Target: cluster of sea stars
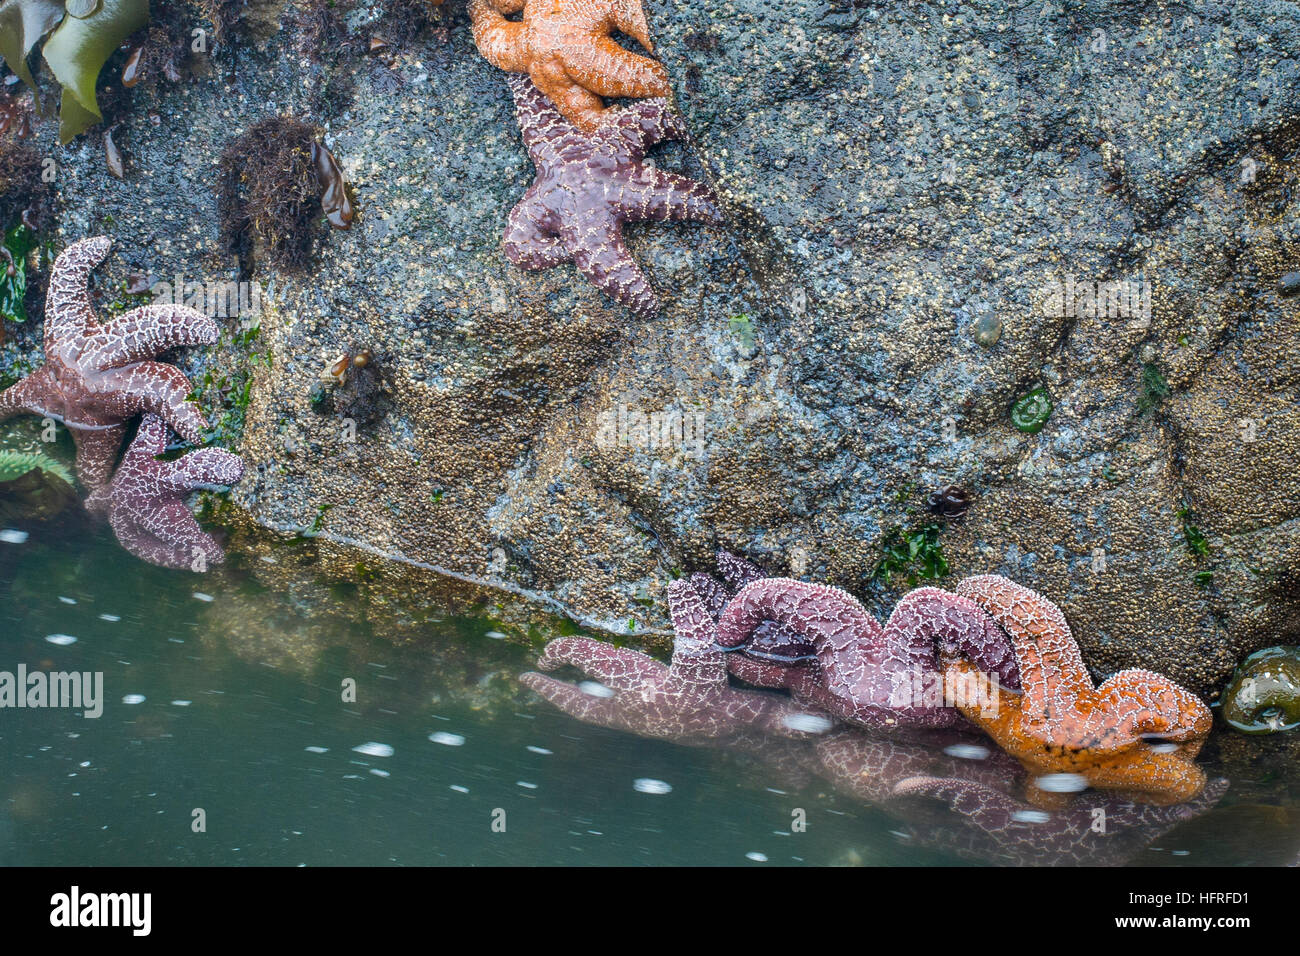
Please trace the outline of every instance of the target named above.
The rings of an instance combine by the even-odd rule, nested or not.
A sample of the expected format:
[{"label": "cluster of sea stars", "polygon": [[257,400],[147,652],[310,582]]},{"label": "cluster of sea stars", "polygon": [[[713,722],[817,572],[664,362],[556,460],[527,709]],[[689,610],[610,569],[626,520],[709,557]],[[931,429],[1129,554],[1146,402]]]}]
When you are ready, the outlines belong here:
[{"label": "cluster of sea stars", "polygon": [[[44,322],[44,365],[0,394],[0,420],[26,413],[62,421],[69,429],[77,449],[77,475],[88,494],[87,507],[93,514],[106,514],[120,541],[129,552],[160,566],[201,570],[222,559],[221,548],[201,530],[180,499],[191,488],[234,484],[242,474],[242,462],[233,455],[213,449],[199,450],[170,463],[156,460],[166,447],[168,425],[189,443],[200,443],[206,423],[198,407],[187,398],[193,387],[178,368],[154,359],[169,348],[216,343],[219,330],[207,315],[179,305],[153,305],[134,309],[101,324],[96,318],[88,287],[90,274],[107,257],[112,241],[105,236],[74,242],[53,262]],[[114,466],[129,424],[138,414],[144,418],[115,475]]]},{"label": "cluster of sea stars", "polygon": [[[570,261],[596,286],[643,318],[657,312],[659,299],[623,241],[622,228],[627,222],[652,221],[720,222],[723,215],[710,189],[695,180],[659,170],[644,161],[647,150],[658,142],[684,138],[685,126],[665,98],[670,92],[666,72],[659,62],[624,49],[609,36],[616,28],[652,50],[641,0],[472,0],[469,7],[478,48],[491,63],[508,72],[523,140],[536,169],[536,180],[510,214],[502,249],[511,262],[525,269],[546,269]],[[622,108],[607,107],[601,97],[653,97],[645,102]],[[521,22],[506,19],[512,13],[523,13]]]},{"label": "cluster of sea stars", "polygon": [[[787,689],[806,715],[810,712],[869,728],[950,728],[963,717],[988,734],[1038,781],[1065,773],[1091,786],[1136,795],[1146,802],[1184,802],[1201,793],[1207,780],[1193,761],[1210,727],[1209,709],[1189,691],[1150,671],[1124,671],[1095,689],[1059,608],[1033,592],[997,575],[965,579],[954,593],[926,587],[907,594],[882,628],[852,596],[835,588],[790,579],[761,577],[763,572],[727,554],[718,560],[730,588],[704,574],[672,585],[670,607],[679,638],[687,626],[691,648],[710,648],[708,676],[674,681],[678,653],[669,669],[643,655],[585,639],[567,639],[560,654],[545,652],[542,665],[572,664],[602,679],[618,676],[613,696],[590,701],[579,689],[540,675],[526,675],[525,682],[576,717],[657,736],[717,738],[720,726],[735,732],[741,725],[774,727],[767,710],[741,697],[759,717],[729,706],[721,718],[717,702],[755,693],[730,686],[727,672],[758,687]],[[955,799],[958,790],[913,780],[908,791]],[[1028,800],[1039,805],[1051,804],[1050,783],[1028,787]],[[689,606],[689,621],[677,611]]]}]

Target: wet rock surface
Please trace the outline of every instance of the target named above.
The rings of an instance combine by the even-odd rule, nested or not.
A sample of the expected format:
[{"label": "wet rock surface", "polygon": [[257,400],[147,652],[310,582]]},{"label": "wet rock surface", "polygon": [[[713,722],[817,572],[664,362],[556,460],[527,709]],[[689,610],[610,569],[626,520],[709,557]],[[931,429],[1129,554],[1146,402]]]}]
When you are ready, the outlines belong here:
[{"label": "wet rock surface", "polygon": [[[1286,1],[1199,5],[1197,13],[1101,3],[647,2],[651,31],[694,139],[653,151],[655,163],[713,183],[728,210],[727,224],[630,227],[628,243],[664,300],[658,318],[639,322],[564,267],[531,274],[511,267],[499,249],[506,215],[532,179],[503,77],[475,53],[462,4],[448,0],[439,25],[368,55],[360,42],[324,66],[305,55],[285,5],[252,3],[254,30],[195,62],[188,82],[134,90],[117,139],[127,157],[125,179],[111,175],[96,131],[60,150],[51,122],[39,126],[37,145],[58,161],[59,244],[107,232],[117,243],[97,282],[107,308],[128,272],[208,283],[241,278],[220,244],[214,191],[222,146],[254,122],[287,111],[319,126],[354,190],[358,212],[350,231],[324,233],[307,271],[282,271],[254,252],[262,309],[257,333],[225,318],[222,346],[177,358],[249,467],[230,499],[252,525],[285,536],[309,527],[339,553],[328,574],[367,588],[356,567],[381,562],[395,619],[439,593],[438,570],[652,646],[664,641],[663,589],[674,574],[709,565],[715,546],[854,591],[883,616],[908,582],[874,576],[888,533],[938,520],[950,577],[998,572],[1045,593],[1065,610],[1095,676],[1142,665],[1210,694],[1250,649],[1291,641],[1300,627],[1299,308],[1285,280],[1300,259],[1300,212],[1292,195],[1300,140],[1300,13]],[[382,355],[386,414],[362,424],[311,411],[319,368],[358,341]],[[1060,288],[1113,282],[1134,291],[1127,316],[1063,305]],[[1013,427],[1011,404],[1041,386],[1053,410],[1037,434]],[[954,484],[971,493],[961,521],[926,515],[927,495]],[[36,321],[10,332],[6,369],[39,355]],[[360,38],[385,34],[383,5],[359,5],[346,20]]]}]

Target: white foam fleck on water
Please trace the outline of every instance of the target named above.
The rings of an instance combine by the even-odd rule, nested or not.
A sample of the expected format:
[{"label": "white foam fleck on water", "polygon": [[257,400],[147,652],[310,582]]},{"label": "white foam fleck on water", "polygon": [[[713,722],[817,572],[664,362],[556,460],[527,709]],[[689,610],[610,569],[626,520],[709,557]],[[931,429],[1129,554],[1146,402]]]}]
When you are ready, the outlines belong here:
[{"label": "white foam fleck on water", "polygon": [[213,596],[202,592],[193,592],[193,597],[198,600],[209,603],[213,602],[215,600]]},{"label": "white foam fleck on water", "polygon": [[146,699],[145,695],[137,694],[127,694],[122,699],[122,703],[129,705],[137,705],[143,703]]},{"label": "white foam fleck on water", "polygon": [[579,683],[578,687],[580,691],[587,695],[599,698],[609,698],[615,695],[614,690],[600,683],[590,680]]},{"label": "white foam fleck on water", "polygon": [[192,701],[188,700],[178,699],[170,702],[173,706],[183,707],[187,707],[191,705]]},{"label": "white foam fleck on water", "polygon": [[74,636],[63,634],[50,634],[45,637],[46,642],[59,646],[67,646],[76,643],[78,639]]},{"label": "white foam fleck on water", "polygon": [[1080,792],[1086,789],[1088,785],[1086,778],[1080,774],[1066,773],[1047,774],[1034,778],[1033,783],[1039,789],[1047,792],[1062,793],[1069,793]]},{"label": "white foam fleck on water", "polygon": [[88,768],[91,764],[91,762],[87,760],[80,763],[79,766],[83,768]]},{"label": "white foam fleck on water", "polygon": [[508,635],[498,630],[494,630],[486,632],[485,636],[491,639],[498,640],[506,639]]},{"label": "white foam fleck on water", "polygon": [[468,788],[460,785],[451,785],[450,789],[456,792],[464,794],[468,794],[470,792]]},{"label": "white foam fleck on water", "polygon": [[60,595],[58,598],[59,602],[69,605],[76,605],[77,601],[72,598]]},{"label": "white foam fleck on water", "polygon": [[98,619],[112,623],[120,622],[121,618],[120,616],[111,614],[100,614]]},{"label": "white foam fleck on water", "polygon": [[539,785],[535,783],[524,781],[517,781],[516,785],[522,788],[533,790],[538,789]]},{"label": "white foam fleck on water", "polygon": [[651,778],[639,778],[633,781],[633,789],[642,793],[663,795],[672,792],[672,787],[667,782]]},{"label": "white foam fleck on water", "polygon": [[342,779],[349,780],[359,780],[364,778],[360,775],[356,774],[348,774],[344,775]]},{"label": "white foam fleck on water", "polygon": [[554,752],[548,749],[533,745],[528,745],[526,749],[533,753],[541,755],[550,755]]},{"label": "white foam fleck on water", "polygon": [[1049,822],[1051,818],[1049,813],[1039,810],[1033,810],[1026,809],[1014,811],[1011,816],[1011,819],[1016,822],[1039,824]]},{"label": "white foam fleck on water", "polygon": [[976,744],[954,744],[944,748],[944,753],[951,756],[963,759],[978,760],[988,759],[990,751],[987,747]]},{"label": "white foam fleck on water", "polygon": [[362,753],[370,756],[385,757],[393,756],[394,749],[391,745],[375,742],[367,742],[352,748],[353,752]]},{"label": "white foam fleck on water", "polygon": [[751,851],[745,854],[746,858],[755,862],[767,862],[768,858],[765,854],[755,851]]},{"label": "white foam fleck on water", "polygon": [[371,768],[369,772],[373,775],[381,777],[386,778],[390,776],[389,772],[381,769],[375,768]]},{"label": "white foam fleck on water", "polygon": [[0,542],[15,544],[21,544],[26,542],[30,535],[26,532],[14,529],[4,529],[0,531]]},{"label": "white foam fleck on water", "polygon": [[328,752],[329,748],[317,746],[307,746],[304,751],[318,754],[322,754]]},{"label": "white foam fleck on water", "polygon": [[792,730],[813,733],[823,733],[831,728],[832,722],[827,718],[821,715],[806,713],[789,714],[783,718],[783,725]]},{"label": "white foam fleck on water", "polygon": [[429,735],[428,739],[433,742],[447,746],[459,747],[465,743],[465,736],[447,732],[436,732]]}]

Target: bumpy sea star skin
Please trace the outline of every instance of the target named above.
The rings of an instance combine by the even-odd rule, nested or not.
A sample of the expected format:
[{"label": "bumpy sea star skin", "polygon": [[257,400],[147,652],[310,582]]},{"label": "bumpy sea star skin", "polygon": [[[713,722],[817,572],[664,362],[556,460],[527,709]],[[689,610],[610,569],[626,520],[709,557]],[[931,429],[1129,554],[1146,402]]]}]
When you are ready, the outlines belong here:
[{"label": "bumpy sea star skin", "polygon": [[[471,0],[469,7],[475,41],[482,55],[496,67],[514,73],[525,73],[571,123],[584,132],[593,132],[610,114],[601,97],[666,97],[671,93],[666,69],[656,61],[626,50],[609,36],[615,29],[633,38],[648,51],[654,52],[641,0],[527,0]],[[505,14],[523,12],[521,22],[507,20]]]},{"label": "bumpy sea star skin", "polygon": [[223,551],[210,535],[203,532],[182,499],[195,488],[234,485],[241,477],[245,466],[237,456],[216,448],[197,449],[173,461],[160,461],[156,458],[167,449],[168,427],[159,417],[146,413],[109,486],[98,491],[87,500],[87,508],[93,513],[106,512],[119,542],[132,554],[151,563],[168,568],[202,570],[223,560]]},{"label": "bumpy sea star skin", "polygon": [[[725,582],[725,586],[710,575],[696,572],[690,579],[692,584],[705,598],[711,615],[716,619],[720,617],[725,606],[737,592],[753,581],[770,576],[759,566],[725,550],[719,550],[715,555],[717,567]],[[758,660],[783,664],[790,664],[815,658],[815,649],[810,639],[800,634],[792,626],[768,620],[758,627],[741,650],[747,656]]]},{"label": "bumpy sea star skin", "polygon": [[[1180,802],[1198,795],[1205,785],[1205,775],[1193,761],[1212,725],[1211,712],[1197,697],[1163,676],[1146,670],[1121,671],[1095,689],[1061,610],[1036,592],[996,575],[963,579],[957,591],[983,608],[1011,635],[1019,668],[1023,694],[1001,694],[995,714],[958,704],[962,712],[1033,773],[1077,773],[1094,787],[1129,791],[1153,802]],[[983,680],[966,661],[954,660],[948,664],[949,677]]]},{"label": "bumpy sea star skin", "polygon": [[646,655],[587,638],[561,638],[547,643],[538,665],[545,670],[572,664],[613,692],[612,696],[595,696],[574,685],[539,673],[525,673],[519,680],[571,716],[587,722],[629,731],[647,737],[695,742],[728,738],[751,729],[784,736],[802,736],[809,725],[807,710],[778,695],[729,687],[725,654],[714,646],[714,625],[700,597],[686,581],[675,581],[669,586],[668,601],[675,632],[671,667]]},{"label": "bumpy sea star skin", "polygon": [[219,334],[215,323],[203,314],[183,306],[153,305],[135,309],[102,323],[96,320],[88,289],[89,274],[106,258],[112,243],[106,236],[74,242],[56,260],[52,268],[44,322],[45,365],[0,394],[0,420],[22,413],[59,418],[69,426],[77,448],[77,471],[82,484],[92,493],[107,485],[125,432],[125,422],[144,411],[159,415],[188,442],[200,443],[206,423],[197,406],[186,400],[193,388],[177,367],[151,360],[161,352],[174,347],[216,343]]},{"label": "bumpy sea star skin", "polygon": [[546,269],[570,261],[594,285],[644,318],[658,310],[658,298],[623,241],[624,222],[683,220],[718,223],[723,217],[710,189],[692,179],[658,169],[643,162],[647,149],[665,139],[680,139],[685,132],[681,121],[664,100],[651,100],[622,108],[592,134],[583,133],[566,120],[527,77],[510,75],[509,80],[525,145],[536,169],[536,179],[510,214],[502,249],[511,262],[526,269]]},{"label": "bumpy sea star skin", "polygon": [[922,588],[908,593],[895,608],[884,628],[849,594],[834,587],[783,578],[766,578],[750,582],[728,603],[718,623],[717,641],[723,648],[742,648],[765,621],[787,625],[811,641],[816,653],[816,664],[785,666],[745,660],[729,661],[732,673],[749,682],[765,686],[780,686],[844,719],[871,726],[949,727],[958,721],[958,711],[945,702],[945,688],[976,687],[986,696],[972,703],[975,711],[997,700],[992,683],[944,681],[940,658],[964,657],[979,673],[995,675],[998,686],[1019,688],[1019,677],[1009,641],[991,617],[969,599],[935,588]]}]

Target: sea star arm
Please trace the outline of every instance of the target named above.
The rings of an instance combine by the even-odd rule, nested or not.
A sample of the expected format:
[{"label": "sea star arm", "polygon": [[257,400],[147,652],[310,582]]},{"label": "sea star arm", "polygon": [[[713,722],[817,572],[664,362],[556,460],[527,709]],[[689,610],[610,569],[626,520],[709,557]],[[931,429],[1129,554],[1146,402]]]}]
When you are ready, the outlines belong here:
[{"label": "sea star arm", "polygon": [[219,448],[208,447],[191,451],[168,465],[159,475],[159,488],[167,493],[184,494],[199,488],[217,488],[233,486],[241,479],[244,469],[244,462],[238,456]]},{"label": "sea star arm", "polygon": [[213,344],[220,335],[214,321],[202,313],[184,306],[158,304],[131,310],[106,322],[87,338],[86,355],[93,358],[93,366],[103,369],[151,359],[160,353],[174,347]]},{"label": "sea star arm", "polygon": [[727,585],[733,592],[737,592],[752,582],[769,576],[760,567],[738,556],[724,550],[719,550],[716,555],[716,563],[719,571]]},{"label": "sea star arm", "polygon": [[909,592],[896,606],[885,627],[885,641],[892,653],[902,656],[909,667],[934,670],[939,655],[964,657],[985,673],[996,678],[1001,686],[1019,690],[1019,672],[1011,642],[990,615],[971,599],[929,586]]},{"label": "sea star arm", "polygon": [[114,515],[112,521],[114,535],[121,546],[141,560],[162,567],[178,568],[189,567],[194,557],[187,548],[166,544],[140,526],[139,522],[124,515]]},{"label": "sea star arm", "polygon": [[47,357],[56,354],[61,343],[81,338],[97,326],[89,291],[89,275],[107,257],[112,245],[111,238],[95,237],[74,242],[57,257],[51,270],[44,320],[44,347]]},{"label": "sea star arm", "polygon": [[673,581],[668,588],[668,604],[675,634],[670,681],[680,685],[726,686],[727,681],[727,667],[724,652],[717,650],[714,641],[715,622],[709,614],[703,599],[688,581]]},{"label": "sea star arm", "polygon": [[586,88],[575,81],[558,55],[552,55],[534,60],[529,69],[529,76],[538,89],[575,127],[586,133],[591,133],[599,127],[609,111],[600,95]]},{"label": "sea star arm", "polygon": [[55,393],[52,373],[49,367],[43,366],[25,377],[0,393],[0,422],[16,415],[29,414],[42,416],[52,413],[61,415],[60,410],[51,407]]},{"label": "sea star arm", "polygon": [[519,676],[520,683],[537,693],[549,702],[570,716],[581,721],[597,725],[632,730],[622,719],[623,707],[616,697],[608,698],[593,696],[574,684],[537,672],[527,672]]},{"label": "sea star arm", "polygon": [[684,176],[645,165],[620,191],[616,203],[617,210],[627,221],[653,221],[684,220],[717,223],[722,221],[722,214],[710,189],[702,183]]},{"label": "sea star arm", "polygon": [[617,110],[595,135],[611,143],[616,143],[635,160],[643,159],[649,148],[663,141],[685,139],[688,130],[680,113],[663,98],[653,98],[640,101]]},{"label": "sea star arm", "polygon": [[[784,578],[763,578],[744,587],[728,605],[718,625],[717,640],[722,647],[739,647],[748,641],[757,627],[769,620],[790,625],[800,633],[813,638],[821,664],[841,674],[841,661],[854,662],[854,666],[866,666],[880,648],[883,632],[878,622],[848,593],[832,587]],[[842,677],[833,679],[840,684]]]},{"label": "sea star arm", "polygon": [[123,424],[97,427],[69,427],[76,447],[76,469],[78,478],[92,496],[87,502],[87,506],[92,512],[91,502],[97,492],[107,487],[111,479],[113,470],[126,430]]},{"label": "sea star arm", "polygon": [[533,270],[545,269],[570,261],[571,257],[558,236],[546,232],[538,221],[547,212],[537,199],[536,185],[530,187],[523,197],[510,212],[503,242],[503,252],[512,263],[524,269]]},{"label": "sea star arm", "polygon": [[553,137],[562,134],[568,125],[567,121],[530,77],[509,72],[506,77],[514,101],[519,129],[527,151],[538,172],[554,159],[554,148],[551,142]]},{"label": "sea star arm", "polygon": [[1088,730],[1104,739],[1107,745],[1124,746],[1146,738],[1158,738],[1173,742],[1182,742],[1205,737],[1211,728],[1212,718],[1207,708],[1195,695],[1161,675],[1145,670],[1126,670],[1113,675],[1096,690],[1097,704],[1089,717]]},{"label": "sea star arm", "polygon": [[731,596],[723,584],[707,573],[697,572],[691,575],[689,579],[690,584],[700,596],[711,617],[716,621]]},{"label": "sea star arm", "polygon": [[658,310],[658,299],[648,280],[627,249],[617,222],[610,217],[602,228],[597,228],[595,236],[567,224],[561,238],[572,253],[575,266],[594,285],[641,317],[648,317]]},{"label": "sea star arm", "polygon": [[186,398],[192,391],[189,381],[179,369],[169,364],[151,361],[143,361],[118,369],[112,369],[105,373],[105,382],[112,388],[111,397],[115,412],[124,420],[142,412],[153,414],[161,418],[187,442],[201,444],[207,423],[197,405]]},{"label": "sea star arm", "polygon": [[471,0],[467,8],[471,19],[472,31],[477,48],[487,61],[498,68],[510,72],[528,72],[530,59],[527,50],[525,25],[521,22],[507,20],[504,14],[511,10],[503,10],[485,0]]},{"label": "sea star arm", "polygon": [[186,551],[197,546],[206,553],[212,553],[205,545],[215,545],[198,524],[193,513],[178,498],[159,502],[137,515],[135,524],[143,531],[155,538],[164,545],[179,551]]},{"label": "sea star arm", "polygon": [[592,93],[607,97],[664,97],[671,92],[666,68],[655,60],[627,50],[608,36],[593,36],[588,43],[563,47],[558,53],[566,75]]},{"label": "sea star arm", "polygon": [[1032,590],[1000,576],[984,575],[965,579],[958,584],[957,593],[972,600],[990,614],[1011,637],[1019,667],[1020,682],[1025,695],[1024,708],[1025,716],[1032,721],[1046,721],[1051,713],[1064,713],[1082,696],[1093,692],[1093,684],[1063,614],[1057,606]]},{"label": "sea star arm", "polygon": [[537,663],[542,670],[553,670],[566,665],[573,666],[617,691],[627,691],[642,688],[648,681],[659,678],[665,669],[663,664],[640,652],[616,647],[590,638],[568,637],[549,641]]}]

